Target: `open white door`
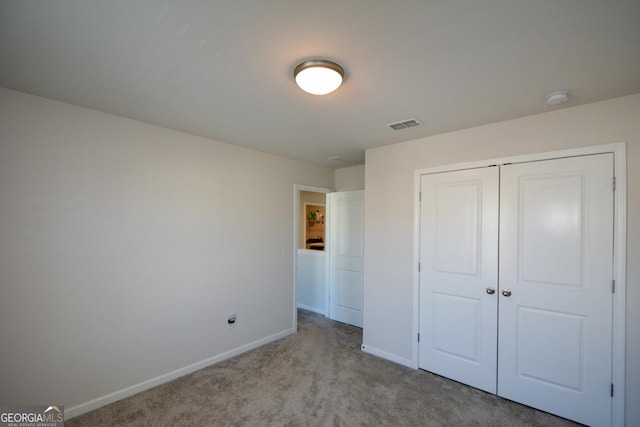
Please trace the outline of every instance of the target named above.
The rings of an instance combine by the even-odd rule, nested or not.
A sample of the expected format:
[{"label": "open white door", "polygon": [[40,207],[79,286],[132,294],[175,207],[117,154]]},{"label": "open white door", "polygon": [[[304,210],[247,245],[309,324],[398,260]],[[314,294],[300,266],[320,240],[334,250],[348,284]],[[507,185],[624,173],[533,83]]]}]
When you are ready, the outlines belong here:
[{"label": "open white door", "polygon": [[363,305],[364,217],[364,191],[328,193],[327,198],[329,225],[329,286],[330,292],[329,317],[334,320],[360,327],[364,324],[362,310]]},{"label": "open white door", "polygon": [[422,176],[421,183],[420,326],[419,367],[492,393],[496,392],[497,322],[498,192],[498,166],[426,175]]}]

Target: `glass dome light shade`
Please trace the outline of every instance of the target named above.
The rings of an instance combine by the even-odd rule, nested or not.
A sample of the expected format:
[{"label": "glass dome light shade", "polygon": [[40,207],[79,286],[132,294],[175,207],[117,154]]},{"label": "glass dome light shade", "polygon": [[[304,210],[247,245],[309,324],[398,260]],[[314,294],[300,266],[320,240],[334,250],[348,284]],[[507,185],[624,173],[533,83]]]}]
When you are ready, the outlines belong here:
[{"label": "glass dome light shade", "polygon": [[297,85],[306,92],[315,95],[324,95],[333,92],[341,85],[345,71],[338,64],[325,60],[310,60],[302,63],[297,66],[294,71],[294,75]]}]

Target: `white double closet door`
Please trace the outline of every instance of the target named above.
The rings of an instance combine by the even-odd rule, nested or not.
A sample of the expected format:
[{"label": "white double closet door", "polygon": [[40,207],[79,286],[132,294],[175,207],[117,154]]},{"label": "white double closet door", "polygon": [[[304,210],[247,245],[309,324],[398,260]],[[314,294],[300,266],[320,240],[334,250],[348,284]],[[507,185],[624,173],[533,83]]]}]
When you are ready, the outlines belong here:
[{"label": "white double closet door", "polygon": [[420,235],[420,326],[419,367],[518,402],[589,425],[607,426],[611,424],[611,400],[613,208],[613,154],[584,156],[431,174],[421,176]]}]

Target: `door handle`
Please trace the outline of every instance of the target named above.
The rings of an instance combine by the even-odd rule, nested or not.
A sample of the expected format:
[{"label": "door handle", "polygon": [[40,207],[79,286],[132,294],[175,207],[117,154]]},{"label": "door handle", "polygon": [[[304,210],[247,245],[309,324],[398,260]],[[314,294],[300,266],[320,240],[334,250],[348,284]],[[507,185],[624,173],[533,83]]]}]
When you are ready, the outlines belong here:
[{"label": "door handle", "polygon": [[505,297],[510,297],[512,293],[511,292],[509,289],[506,289],[502,290],[502,295]]},{"label": "door handle", "polygon": [[487,287],[486,289],[486,293],[490,295],[493,295],[495,293],[495,289],[490,287]]}]

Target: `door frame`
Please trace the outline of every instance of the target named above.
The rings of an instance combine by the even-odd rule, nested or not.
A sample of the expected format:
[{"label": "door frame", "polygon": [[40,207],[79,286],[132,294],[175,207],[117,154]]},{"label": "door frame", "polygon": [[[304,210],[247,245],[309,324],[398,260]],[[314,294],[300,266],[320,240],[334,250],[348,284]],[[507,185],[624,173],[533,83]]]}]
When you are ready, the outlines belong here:
[{"label": "door frame", "polygon": [[[611,144],[597,145],[578,148],[498,158],[418,169],[414,171],[414,189],[413,296],[413,336],[417,338],[419,333],[419,273],[420,251],[420,175],[501,165],[508,163],[521,163],[597,154],[612,153],[614,157],[615,191],[614,190],[613,271],[615,290],[613,297],[612,341],[612,382],[615,386],[612,402],[612,426],[623,426],[625,419],[625,384],[626,278],[627,199],[626,141]],[[414,368],[418,369],[418,339],[413,342],[412,355]]]},{"label": "door frame", "polygon": [[[294,184],[293,195],[293,282],[293,306],[292,310],[293,324],[293,330],[297,332],[297,278],[298,256],[298,248],[300,243],[299,236],[300,232],[299,230],[300,224],[299,219],[300,215],[299,211],[300,207],[300,192],[305,191],[329,194],[336,191],[334,189],[297,184]],[[329,248],[325,240],[325,256],[326,260],[325,271],[328,271],[328,254]],[[329,224],[328,213],[325,208],[325,230],[328,229]],[[325,277],[325,291],[328,295],[328,278]],[[327,231],[324,236],[327,237]],[[328,314],[328,305],[326,308]]]}]

